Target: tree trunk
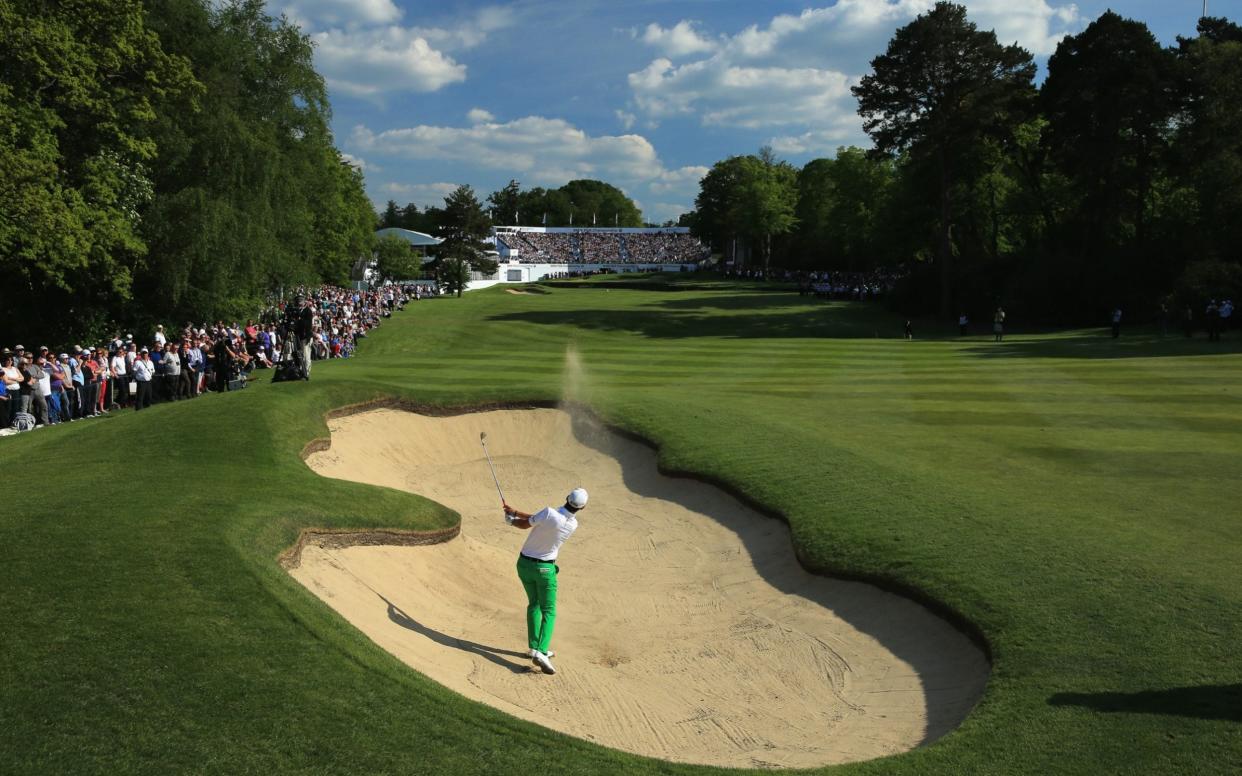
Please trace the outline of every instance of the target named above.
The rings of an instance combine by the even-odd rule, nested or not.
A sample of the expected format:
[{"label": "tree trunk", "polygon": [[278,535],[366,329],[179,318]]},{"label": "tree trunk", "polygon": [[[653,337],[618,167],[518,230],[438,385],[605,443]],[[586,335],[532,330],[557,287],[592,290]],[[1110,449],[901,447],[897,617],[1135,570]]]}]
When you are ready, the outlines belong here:
[{"label": "tree trunk", "polygon": [[951,178],[947,155],[942,146],[938,152],[940,167],[940,234],[937,259],[939,264],[941,288],[940,305],[940,313],[943,318],[952,316],[953,268],[951,237],[951,230],[952,211],[950,195]]}]

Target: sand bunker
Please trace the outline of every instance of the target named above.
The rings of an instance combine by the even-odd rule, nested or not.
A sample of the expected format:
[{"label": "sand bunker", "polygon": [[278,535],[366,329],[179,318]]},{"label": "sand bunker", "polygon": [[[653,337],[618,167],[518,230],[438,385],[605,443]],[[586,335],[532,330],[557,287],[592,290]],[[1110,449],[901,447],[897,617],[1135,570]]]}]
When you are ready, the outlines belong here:
[{"label": "sand bunker", "polygon": [[[788,529],[709,485],[659,475],[652,450],[598,429],[588,430],[557,410],[497,411],[441,419],[382,409],[333,421],[331,450],[311,455],[307,463],[326,476],[406,489],[461,511],[461,536],[443,544],[419,547],[306,548],[292,575],[385,649],[450,689],[524,719],[617,749],[676,761],[729,766],[806,767],[881,757],[926,744],[956,727],[980,698],[990,670],[984,655],[956,629],[907,599],[865,585],[815,577],[802,570],[792,554]],[[525,656],[524,596],[513,567],[526,533],[506,526],[478,439],[483,430],[509,503],[528,511],[559,503],[568,489],[581,484],[592,493],[579,528],[562,550],[554,677],[535,672]]]}]

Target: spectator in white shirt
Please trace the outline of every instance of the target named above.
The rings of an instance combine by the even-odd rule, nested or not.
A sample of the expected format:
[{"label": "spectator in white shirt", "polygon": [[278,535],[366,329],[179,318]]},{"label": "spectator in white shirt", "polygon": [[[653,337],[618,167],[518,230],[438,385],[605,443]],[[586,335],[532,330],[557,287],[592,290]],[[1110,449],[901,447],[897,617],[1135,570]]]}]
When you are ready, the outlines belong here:
[{"label": "spectator in white shirt", "polygon": [[137,385],[137,389],[134,401],[134,408],[136,412],[150,406],[151,398],[152,379],[154,375],[154,366],[151,361],[149,352],[147,348],[143,348],[139,357],[135,359],[133,366],[133,378]]}]

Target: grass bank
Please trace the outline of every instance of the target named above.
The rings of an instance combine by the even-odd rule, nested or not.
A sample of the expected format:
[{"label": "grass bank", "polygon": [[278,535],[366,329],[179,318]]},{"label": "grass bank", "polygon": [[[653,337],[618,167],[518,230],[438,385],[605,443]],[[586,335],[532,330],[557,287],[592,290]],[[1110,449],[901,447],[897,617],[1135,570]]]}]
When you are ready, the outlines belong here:
[{"label": "grass bank", "polygon": [[413,305],[368,339],[359,359],[317,365],[313,382],[253,388],[0,440],[0,466],[9,496],[1,510],[0,748],[7,770],[20,773],[223,772],[492,773],[527,769],[533,761],[556,773],[705,773],[608,751],[516,720],[446,692],[371,645],[284,574],[275,560],[305,526],[443,529],[457,520],[449,511],[410,494],[318,478],[298,458],[332,408],[385,396],[443,406],[552,400],[562,395],[566,347],[573,346],[584,368],[574,390],[608,421],[660,444],[665,465],[726,481],[790,521],[801,555],[811,567],[916,587],[972,620],[989,639],[996,665],[987,696],[960,730],[930,747],[892,759],[839,768],[840,773],[1229,773],[1242,758],[1242,670],[1233,653],[1242,639],[1242,547],[1238,503],[1242,456],[1242,344],[1087,331],[1021,336],[899,340],[900,323],[877,307],[801,299],[795,293],[726,285],[688,290],[545,286],[546,293],[515,295],[498,290]]}]

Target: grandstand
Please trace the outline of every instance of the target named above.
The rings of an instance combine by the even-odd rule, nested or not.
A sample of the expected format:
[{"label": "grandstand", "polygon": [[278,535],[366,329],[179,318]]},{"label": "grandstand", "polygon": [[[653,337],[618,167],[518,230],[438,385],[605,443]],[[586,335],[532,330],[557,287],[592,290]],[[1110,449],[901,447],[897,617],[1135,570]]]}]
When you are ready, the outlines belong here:
[{"label": "grandstand", "polygon": [[647,228],[556,228],[500,226],[493,231],[500,260],[525,264],[543,264],[585,265],[601,268],[624,265],[627,270],[635,265],[696,265],[709,257],[709,251],[683,227]]}]

